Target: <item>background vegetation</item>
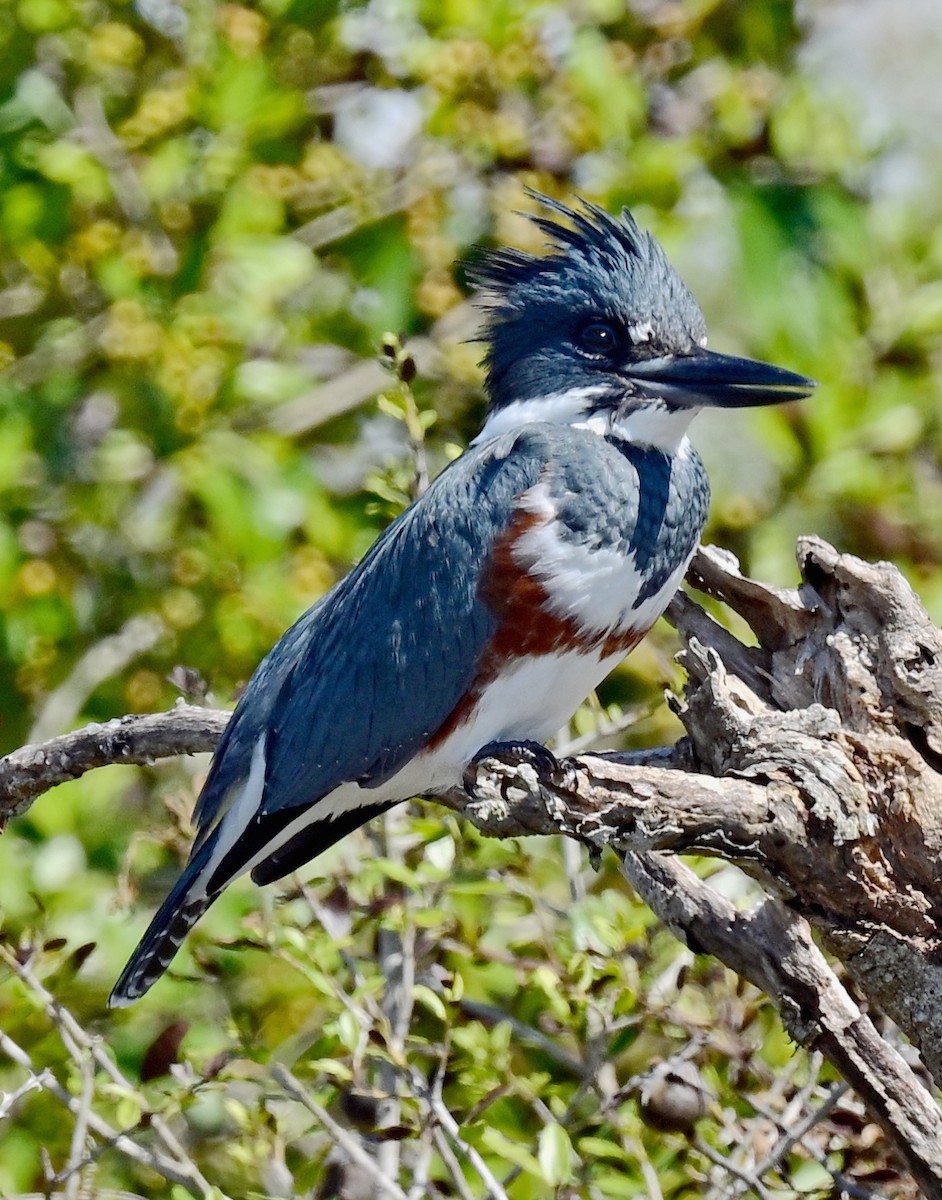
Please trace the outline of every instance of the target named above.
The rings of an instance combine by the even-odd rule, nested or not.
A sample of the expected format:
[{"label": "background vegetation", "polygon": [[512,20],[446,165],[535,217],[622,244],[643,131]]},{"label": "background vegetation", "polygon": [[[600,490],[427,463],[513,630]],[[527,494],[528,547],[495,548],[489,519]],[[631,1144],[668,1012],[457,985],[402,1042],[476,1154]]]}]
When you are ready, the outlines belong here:
[{"label": "background vegetation", "polygon": [[[938,620],[942,613],[939,361],[942,355],[941,118],[935,75],[942,37],[933,3],[796,5],[784,0],[571,0],[567,3],[271,0],[256,4],[21,0],[0,9],[0,750],[126,712],[166,709],[182,691],[227,705],[282,630],[361,555],[410,494],[419,437],[434,472],[472,436],[483,412],[473,319],[459,262],[480,244],[538,245],[523,187],[631,207],[659,236],[704,306],[715,346],[774,360],[822,381],[807,404],[697,422],[716,491],[709,538],[735,550],[748,570],[787,584],[795,534],[816,531],[845,549],[900,562]],[[833,1196],[837,1172],[854,1195],[907,1195],[887,1148],[854,1101],[787,1041],[769,1004],[712,962],[683,951],[632,897],[607,859],[597,874],[570,848],[547,842],[489,843],[429,806],[352,838],[279,889],[232,888],[192,936],[172,975],[130,1011],[105,1014],[106,992],[186,852],[188,814],[205,762],[102,770],[44,797],[0,841],[4,974],[0,984],[2,1124],[0,1195],[49,1190],[56,1172],[81,1163],[60,1186],[85,1194],[285,1196],[370,1194],[349,1164],[351,1140],[413,1195],[612,1197],[761,1194]],[[608,745],[653,744],[676,735],[660,691],[680,684],[666,628],[641,647],[575,721],[574,739],[602,731]],[[161,1118],[181,1147],[178,1182],[68,1116],[69,1093],[147,1153],[168,1153]],[[408,393],[378,361],[384,331],[412,337],[420,374]],[[664,1083],[645,1074],[659,1061],[691,1106],[682,1132],[661,1131]],[[43,1000],[43,986],[109,1047],[111,1072]],[[283,1068],[348,1132],[340,1136],[273,1075]],[[26,1089],[25,1063],[52,1071],[64,1091]],[[825,1103],[812,1134],[790,1147],[782,1136]],[[743,893],[737,873],[722,870],[717,885]]]}]

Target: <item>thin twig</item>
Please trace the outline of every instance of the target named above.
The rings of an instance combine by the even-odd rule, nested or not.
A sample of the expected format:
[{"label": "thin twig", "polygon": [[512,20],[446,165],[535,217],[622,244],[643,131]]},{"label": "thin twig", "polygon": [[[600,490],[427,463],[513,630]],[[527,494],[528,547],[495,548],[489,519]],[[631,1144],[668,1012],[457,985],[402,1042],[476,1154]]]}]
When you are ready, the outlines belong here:
[{"label": "thin twig", "polygon": [[463,1200],[477,1200],[465,1177],[460,1163],[452,1148],[451,1144],[440,1126],[436,1125],[433,1128],[433,1140],[440,1156],[448,1170],[456,1188]]},{"label": "thin twig", "polygon": [[[405,1058],[405,1040],[411,1023],[413,986],[415,981],[414,927],[408,922],[402,932],[382,925],[377,934],[378,963],[384,982],[380,1006],[386,1032],[387,1048],[394,1059],[401,1060]],[[401,1107],[398,1096],[400,1077],[395,1064],[385,1056],[379,1060],[376,1070],[379,1089],[387,1097],[381,1104],[377,1119],[380,1127],[399,1124]],[[401,864],[404,860],[402,852],[403,812],[398,806],[385,814],[380,824],[369,831],[379,854]],[[386,1178],[398,1178],[401,1158],[400,1142],[388,1139],[378,1147],[377,1162]]]},{"label": "thin twig", "polygon": [[634,1150],[648,1193],[649,1200],[664,1200],[657,1173],[648,1155],[642,1139],[638,1138],[634,1142]]},{"label": "thin twig", "polygon": [[[167,1181],[192,1189],[193,1181],[192,1171],[181,1166],[159,1151],[141,1146],[129,1136],[129,1131],[117,1131],[92,1110],[87,1117],[89,1130],[107,1144],[113,1147],[132,1160],[164,1177]],[[56,1078],[50,1070],[35,1071],[27,1054],[8,1035],[4,1035],[3,1050],[21,1066],[25,1062],[30,1064],[27,1068],[35,1085],[58,1100],[75,1116],[80,1112],[81,1101],[70,1093]],[[218,1200],[224,1195],[220,1191],[207,1191],[202,1193],[209,1200]]]},{"label": "thin twig", "polygon": [[[826,1099],[793,1128],[787,1128],[781,1119],[773,1118],[782,1130],[783,1135],[766,1157],[756,1165],[755,1170],[761,1177],[778,1166],[795,1145],[802,1143],[806,1134],[831,1113],[849,1090],[849,1085],[843,1082],[833,1085]],[[736,1200],[744,1194],[738,1183],[734,1183],[724,1195],[724,1200]]]},{"label": "thin twig", "polygon": [[695,1148],[714,1165],[718,1166],[744,1184],[746,1188],[753,1191],[763,1200],[775,1200],[774,1196],[762,1183],[758,1175],[751,1171],[740,1167],[731,1160],[718,1152],[701,1138],[698,1137],[694,1142]]},{"label": "thin twig", "polygon": [[[64,1046],[72,1059],[80,1067],[87,1055],[108,1075],[112,1082],[134,1097],[147,1117],[149,1127],[186,1174],[185,1181],[209,1200],[219,1194],[207,1180],[160,1115],[147,1104],[146,1098],[120,1070],[103,1048],[99,1039],[88,1034],[68,1009],[52,995],[35,975],[28,963],[21,962],[8,947],[0,944],[0,958],[15,975],[41,1000],[47,1016],[55,1027]],[[78,1116],[81,1111],[81,1102],[70,1096],[70,1109]],[[89,1111],[88,1120],[91,1128],[92,1115]]]},{"label": "thin twig", "polygon": [[[424,1200],[427,1193],[428,1181],[434,1147],[435,1120],[430,1114],[421,1131],[421,1143],[415,1158],[412,1182],[409,1191],[409,1200]],[[430,1085],[431,1093],[440,1097],[447,1068],[450,1050],[450,1035],[447,1031],[444,1040],[440,1047],[438,1063]]]},{"label": "thin twig", "polygon": [[412,1180],[408,1193],[408,1200],[425,1200],[428,1194],[428,1181],[431,1168],[434,1145],[433,1140],[433,1131],[427,1126],[421,1132],[412,1167]]},{"label": "thin twig", "polygon": [[[9,1092],[0,1092],[0,1121],[4,1120],[13,1110],[20,1099],[32,1092],[37,1090],[41,1091],[47,1086],[48,1082],[54,1078],[48,1070],[42,1072],[38,1075],[33,1074],[30,1068],[30,1072],[27,1078],[20,1086]],[[9,1055],[8,1048],[11,1044],[8,1038],[4,1035],[0,1035],[0,1050]]]},{"label": "thin twig", "polygon": [[369,1174],[378,1187],[393,1200],[408,1200],[408,1196],[395,1181],[389,1178],[366,1152],[353,1135],[331,1117],[327,1111],[309,1096],[297,1078],[285,1066],[276,1063],[272,1068],[272,1074],[285,1091],[312,1113],[337,1146],[354,1162]]},{"label": "thin twig", "polygon": [[419,1070],[409,1067],[414,1090],[424,1101],[442,1129],[457,1150],[466,1157],[488,1190],[492,1200],[508,1200],[506,1192],[477,1150],[462,1138],[458,1123],[440,1095],[431,1088]]},{"label": "thin twig", "polygon": [[93,1061],[89,1055],[84,1054],[81,1064],[82,1087],[79,1101],[80,1105],[73,1128],[67,1165],[71,1175],[67,1181],[65,1191],[66,1200],[77,1200],[82,1181],[81,1170],[86,1160],[85,1147],[88,1134],[88,1120],[94,1099],[95,1077]]}]

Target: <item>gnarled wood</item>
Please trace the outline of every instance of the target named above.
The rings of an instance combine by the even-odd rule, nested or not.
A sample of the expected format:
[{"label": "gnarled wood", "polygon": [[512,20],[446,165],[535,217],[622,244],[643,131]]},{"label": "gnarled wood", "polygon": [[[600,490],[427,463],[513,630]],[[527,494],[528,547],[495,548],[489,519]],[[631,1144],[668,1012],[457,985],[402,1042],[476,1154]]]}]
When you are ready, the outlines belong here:
[{"label": "gnarled wood", "polygon": [[[845,968],[871,1006],[883,1011],[913,1040],[938,1086],[942,1080],[942,637],[899,572],[887,563],[868,564],[811,537],[798,543],[802,585],[796,590],[773,588],[743,577],[731,556],[706,548],[693,561],[688,581],[736,611],[756,633],[757,645],[744,645],[688,596],[677,596],[668,613],[684,643],[682,658],[690,679],[683,702],[676,705],[688,736],[674,747],[640,754],[581,756],[544,773],[516,754],[486,758],[473,769],[464,789],[441,799],[493,836],[562,832],[596,849],[609,845],[621,853],[635,886],[673,928],[770,992],[795,1038],[822,1050],[866,1098],[874,1114],[899,1143],[926,1195],[942,1197],[942,1123],[933,1097],[852,1000],[809,936],[812,927]],[[125,718],[17,751],[0,762],[0,820],[22,810],[43,790],[107,761],[135,762],[211,748],[228,715],[183,705],[171,713]],[[737,914],[680,864],[649,852],[697,852],[737,862],[764,887],[770,897],[751,914]]]}]

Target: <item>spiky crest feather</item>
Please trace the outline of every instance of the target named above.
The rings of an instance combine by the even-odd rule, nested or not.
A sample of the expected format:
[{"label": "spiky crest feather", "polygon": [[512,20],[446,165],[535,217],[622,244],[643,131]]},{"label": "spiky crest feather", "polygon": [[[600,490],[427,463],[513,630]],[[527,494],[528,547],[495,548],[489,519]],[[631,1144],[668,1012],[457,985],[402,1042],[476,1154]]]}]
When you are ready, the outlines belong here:
[{"label": "spiky crest feather", "polygon": [[575,256],[585,258],[599,257],[617,266],[632,258],[645,260],[661,249],[653,236],[640,228],[630,210],[625,207],[618,218],[592,202],[579,198],[581,210],[573,208],[558,200],[528,188],[527,195],[562,218],[564,223],[534,214],[521,213],[548,236],[549,255],[539,256],[509,247],[491,251],[479,262],[469,265],[466,272],[471,281],[484,292],[482,301],[500,303],[511,289],[539,275],[561,271]]}]

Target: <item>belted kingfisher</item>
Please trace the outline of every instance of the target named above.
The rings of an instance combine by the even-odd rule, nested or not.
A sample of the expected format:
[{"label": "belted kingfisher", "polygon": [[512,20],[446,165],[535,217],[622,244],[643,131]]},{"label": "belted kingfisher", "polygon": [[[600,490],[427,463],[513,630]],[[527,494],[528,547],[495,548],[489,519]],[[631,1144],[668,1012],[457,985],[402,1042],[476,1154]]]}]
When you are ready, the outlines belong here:
[{"label": "belted kingfisher", "polygon": [[111,994],[111,1006],[125,1006],[148,990],[169,965],[189,928],[231,881],[248,871],[259,885],[279,880],[376,815],[411,796],[430,795],[458,786],[469,764],[491,743],[543,741],[565,724],[585,698],[640,640],[664,610],[683,578],[705,523],[710,491],[703,464],[685,434],[699,408],[764,405],[809,395],[813,381],[779,367],[708,351],[703,314],[656,240],[625,210],[618,218],[587,202],[578,211],[539,196],[556,218],[533,218],[551,242],[542,258],[511,249],[492,253],[474,273],[487,304],[485,369],[489,403],[483,428],[473,442],[383,534],[359,564],[296,622],[258,666],[223,734],[195,810],[196,840],[183,874],[157,913]]}]

